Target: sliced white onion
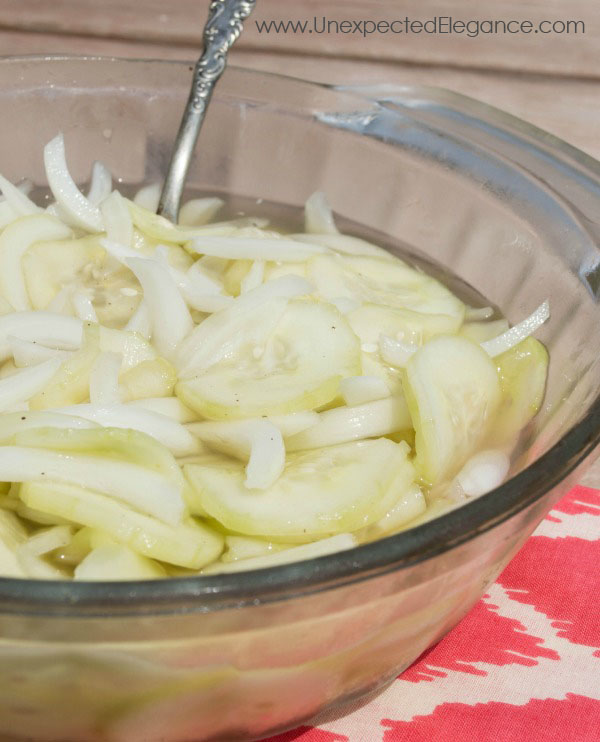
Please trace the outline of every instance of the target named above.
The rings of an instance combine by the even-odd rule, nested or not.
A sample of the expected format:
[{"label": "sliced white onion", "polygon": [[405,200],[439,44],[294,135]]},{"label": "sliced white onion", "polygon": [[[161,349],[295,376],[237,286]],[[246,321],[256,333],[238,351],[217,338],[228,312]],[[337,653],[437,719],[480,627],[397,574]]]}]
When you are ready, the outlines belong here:
[{"label": "sliced white onion", "polygon": [[290,548],[261,556],[248,558],[226,563],[222,562],[216,562],[202,570],[202,574],[209,574],[228,573],[267,568],[328,555],[353,548],[358,545],[358,541],[352,534],[344,533],[310,543]]},{"label": "sliced white onion", "polygon": [[106,251],[110,255],[123,265],[127,266],[127,260],[130,258],[140,258],[140,252],[129,245],[114,241],[113,239],[102,238],[99,242]]},{"label": "sliced white onion", "polygon": [[73,527],[65,525],[60,525],[39,531],[30,537],[19,549],[20,553],[26,552],[35,556],[41,556],[69,544],[73,535]]},{"label": "sliced white onion", "polygon": [[248,458],[245,486],[250,489],[266,489],[276,482],[283,470],[285,463],[285,449],[281,432],[272,422],[264,419],[253,419],[230,422],[215,422],[195,423],[191,428],[201,441],[244,459]]},{"label": "sliced white onion", "polygon": [[299,412],[269,416],[268,420],[274,424],[281,432],[284,438],[294,435],[317,424],[319,420],[319,414],[313,411],[301,411]]},{"label": "sliced white onion", "polygon": [[98,322],[98,318],[89,293],[85,290],[73,290],[71,294],[71,300],[76,316],[83,321],[92,322]]},{"label": "sliced white onion", "polygon": [[193,263],[187,271],[186,276],[191,285],[198,293],[218,295],[223,294],[224,288],[223,282],[215,276],[210,274],[208,270],[204,267],[203,260],[201,259]]},{"label": "sliced white onion", "polygon": [[181,522],[185,507],[180,488],[171,481],[157,473],[133,464],[92,455],[76,455],[37,448],[17,446],[0,446],[0,480],[14,482],[38,481],[55,481],[73,484],[100,492],[127,503],[139,511],[151,515],[168,524],[175,525]]},{"label": "sliced white onion", "polygon": [[327,200],[325,193],[319,191],[312,194],[307,200],[305,204],[305,230],[307,233],[320,234],[337,234],[338,230],[335,224],[331,208]]},{"label": "sliced white onion", "polygon": [[23,216],[35,214],[42,212],[42,209],[32,202],[22,189],[14,185],[8,180],[4,176],[0,175],[0,189],[6,200],[6,202],[18,216]]},{"label": "sliced white onion", "polygon": [[11,347],[7,337],[12,336],[44,345],[64,350],[76,350],[80,348],[82,343],[83,325],[82,321],[75,318],[43,311],[31,311],[29,312],[17,312],[0,317],[0,361],[8,359],[11,355]]},{"label": "sliced white onion", "polygon": [[288,262],[299,262],[307,260],[315,255],[327,252],[327,248],[317,245],[303,244],[297,241],[285,238],[245,238],[237,236],[208,236],[198,237],[187,244],[187,249],[195,253],[229,259],[243,259]]},{"label": "sliced white onion", "polygon": [[112,177],[110,171],[103,163],[97,161],[93,163],[91,180],[87,198],[92,206],[99,206],[102,201],[110,195],[112,187]]},{"label": "sliced white onion", "polygon": [[134,400],[128,403],[124,406],[130,407],[141,408],[164,416],[182,424],[194,422],[199,417],[196,413],[186,406],[176,397],[157,397]]},{"label": "sliced white onion", "polygon": [[62,363],[61,359],[51,359],[37,365],[17,371],[6,378],[0,380],[0,411],[5,411],[20,403],[28,400],[33,396],[43,390],[55,374]]},{"label": "sliced white onion", "polygon": [[131,316],[124,329],[128,331],[136,332],[146,339],[150,339],[152,330],[150,313],[147,302],[142,299],[137,308]]},{"label": "sliced white onion", "polygon": [[2,294],[10,303],[16,311],[24,311],[32,308],[27,290],[21,265],[22,257],[33,244],[42,241],[67,239],[71,234],[71,230],[59,221],[43,213],[21,219],[6,227],[0,236],[0,290]]},{"label": "sliced white onion", "polygon": [[33,342],[10,336],[7,338],[16,368],[21,368],[33,366],[51,359],[59,359],[63,361],[71,355],[73,351],[65,351],[47,347],[39,343]]},{"label": "sliced white onion", "polygon": [[241,282],[241,293],[243,294],[258,287],[263,283],[265,268],[265,261],[261,260],[257,260],[253,262],[250,270]]},{"label": "sliced white onion", "polygon": [[117,353],[105,351],[100,354],[93,365],[90,373],[89,386],[89,391],[90,401],[92,405],[103,406],[108,406],[120,403],[119,380],[119,375],[123,360],[123,356]]},{"label": "sliced white onion", "polygon": [[340,382],[340,393],[347,406],[354,406],[363,404],[385,398],[390,396],[390,391],[388,386],[382,378],[374,376],[361,376],[347,377]]},{"label": "sliced white onion", "polygon": [[373,256],[390,259],[396,259],[389,252],[367,241],[357,237],[343,234],[315,234],[297,233],[289,236],[293,239],[305,243],[316,245],[320,245],[331,250],[354,256]]},{"label": "sliced white onion", "polygon": [[412,423],[406,402],[403,397],[395,396],[352,407],[339,407],[320,413],[318,424],[286,439],[286,450],[295,451],[335,445],[350,441],[386,435],[412,428]]},{"label": "sliced white onion", "polygon": [[491,307],[487,307],[477,308],[467,307],[465,312],[464,321],[477,321],[484,320],[488,319],[493,316],[495,310]]},{"label": "sliced white onion", "polygon": [[91,232],[101,232],[104,228],[102,216],[98,207],[93,205],[81,192],[70,175],[67,167],[63,135],[60,133],[44,147],[44,163],[49,186],[59,206],[66,214],[70,223]]},{"label": "sliced white onion", "polygon": [[130,211],[125,201],[119,192],[115,190],[101,202],[100,207],[108,240],[126,246],[131,246],[133,238],[133,224]]},{"label": "sliced white onion", "polygon": [[418,350],[418,346],[411,343],[407,343],[403,341],[397,340],[382,334],[379,341],[379,348],[382,359],[387,363],[398,368],[403,368],[414,353]]},{"label": "sliced white onion", "polygon": [[161,188],[160,183],[153,183],[139,189],[134,196],[133,201],[136,205],[140,206],[154,213],[157,210],[160,198]]},{"label": "sliced white onion", "polygon": [[8,442],[16,433],[29,429],[50,427],[58,428],[88,429],[97,427],[97,424],[81,417],[43,410],[37,411],[15,412],[0,414],[0,442]]},{"label": "sliced white onion", "polygon": [[193,199],[186,202],[181,208],[179,214],[178,221],[180,225],[189,226],[198,226],[206,224],[215,216],[224,203],[222,199],[213,197]]},{"label": "sliced white onion", "polygon": [[484,494],[499,486],[507,476],[510,466],[510,460],[507,454],[499,450],[488,450],[479,452],[469,459],[456,477],[456,481],[466,496],[476,497]]},{"label": "sliced white onion", "polygon": [[[176,363],[181,369],[180,376],[192,375],[218,362],[234,351],[243,342],[251,341],[250,333],[255,332],[257,345],[265,332],[268,334],[278,321],[286,307],[288,299],[313,292],[313,286],[301,276],[287,275],[263,284],[257,288],[237,298],[231,306],[210,316],[200,323],[178,349]],[[260,322],[257,315],[250,328],[249,317],[260,314]]]},{"label": "sliced white onion", "polygon": [[143,258],[129,258],[127,264],[141,283],[144,293],[144,300],[148,307],[151,320],[153,340],[160,354],[168,358],[172,358],[177,347],[182,341],[193,330],[194,325],[187,306],[170,274],[155,260]]},{"label": "sliced white onion", "polygon": [[[218,292],[222,292],[222,284],[220,289],[215,286],[217,282],[197,271],[191,273],[182,271],[170,265],[168,261],[167,247],[163,245],[158,245],[155,250],[156,258],[171,276],[189,307],[201,312],[212,313],[230,306],[234,302],[233,297]],[[206,285],[208,289],[208,293],[204,290]]]},{"label": "sliced white onion", "polygon": [[12,207],[9,203],[4,200],[0,202],[0,230],[4,229],[7,226],[17,219],[19,215]]},{"label": "sliced white onion", "polygon": [[104,426],[136,430],[146,434],[157,440],[170,450],[176,456],[184,456],[197,453],[199,449],[198,442],[188,429],[178,422],[160,413],[131,404],[115,404],[111,406],[105,406],[94,404],[81,404],[59,409],[59,413],[67,415],[76,415]]},{"label": "sliced white onion", "polygon": [[544,301],[531,315],[521,322],[497,337],[481,343],[481,347],[492,357],[495,357],[517,345],[523,340],[535,332],[550,316],[549,301]]}]

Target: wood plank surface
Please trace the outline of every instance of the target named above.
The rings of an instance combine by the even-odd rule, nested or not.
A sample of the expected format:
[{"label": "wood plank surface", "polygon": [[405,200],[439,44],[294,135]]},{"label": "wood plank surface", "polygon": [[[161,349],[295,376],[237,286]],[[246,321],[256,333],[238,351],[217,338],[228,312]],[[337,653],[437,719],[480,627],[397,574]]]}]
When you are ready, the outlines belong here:
[{"label": "wood plank surface", "polygon": [[[260,0],[240,42],[241,48],[389,61],[552,73],[556,75],[600,77],[600,15],[598,0],[505,0],[495,3],[470,0],[369,0],[299,0],[285,3],[280,0]],[[142,41],[157,41],[195,47],[200,44],[202,27],[209,0],[75,0],[0,0],[0,27],[6,30],[39,31]],[[318,33],[323,16],[332,21],[362,21],[427,20],[442,16],[464,21],[532,21],[531,33],[481,34],[475,37],[454,33],[375,33],[365,38],[352,30],[348,33]],[[316,17],[318,22],[314,32],[296,33],[259,33],[256,24],[262,21],[311,21]],[[540,21],[569,21],[584,21],[577,33],[534,33]]]}]

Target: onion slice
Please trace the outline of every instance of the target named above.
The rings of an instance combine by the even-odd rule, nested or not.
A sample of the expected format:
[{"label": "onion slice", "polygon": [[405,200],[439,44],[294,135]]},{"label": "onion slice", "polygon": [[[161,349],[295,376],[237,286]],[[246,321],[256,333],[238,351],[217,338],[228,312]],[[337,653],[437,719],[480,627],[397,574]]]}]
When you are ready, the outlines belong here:
[{"label": "onion slice", "polygon": [[14,185],[7,179],[0,174],[0,188],[6,200],[6,202],[14,211],[19,216],[23,216],[35,214],[42,212],[42,209],[35,204],[29,198],[20,188]]},{"label": "onion slice", "polygon": [[93,205],[81,192],[75,183],[68,170],[65,153],[64,138],[61,132],[44,147],[44,163],[49,186],[59,207],[65,214],[73,225],[91,232],[101,232],[104,228],[102,216],[98,207]]},{"label": "onion slice", "polygon": [[535,332],[541,325],[545,323],[550,316],[549,302],[546,300],[527,318],[500,335],[490,340],[485,341],[481,343],[481,347],[493,358],[510,349]]},{"label": "onion slice", "polygon": [[498,487],[505,479],[510,467],[510,460],[505,452],[498,450],[486,450],[476,454],[467,461],[457,476],[455,480],[465,494],[470,497],[480,496]]},{"label": "onion slice", "polygon": [[215,197],[208,197],[188,200],[180,209],[178,221],[180,225],[189,226],[200,226],[209,223],[224,204],[222,199]]},{"label": "onion slice", "polygon": [[21,446],[2,446],[0,450],[0,477],[1,481],[20,482],[35,481],[39,482],[54,481],[73,484],[112,496],[140,511],[171,525],[178,525],[183,518],[184,504],[181,491],[175,484],[157,473],[136,465],[92,455],[78,455]]},{"label": "onion slice", "polygon": [[102,201],[110,195],[112,187],[112,177],[110,171],[103,163],[97,161],[93,163],[91,180],[89,190],[87,196],[87,200],[94,206],[99,206]]},{"label": "onion slice", "polygon": [[315,234],[338,234],[338,230],[335,224],[331,208],[327,200],[325,193],[317,191],[308,198],[305,204],[305,232]]},{"label": "onion slice", "polygon": [[418,350],[418,346],[411,343],[407,343],[403,341],[397,340],[382,334],[379,340],[379,348],[382,359],[387,363],[393,366],[400,368],[405,367],[411,356]]},{"label": "onion slice", "polygon": [[194,325],[187,306],[171,276],[156,260],[136,257],[127,259],[127,264],[137,277],[144,291],[144,300],[148,307],[152,328],[152,337],[160,354],[168,358],[173,358],[177,347],[182,341],[193,329]]},{"label": "onion slice", "polygon": [[60,367],[62,360],[58,358],[48,360],[40,364],[17,371],[10,376],[0,380],[0,411],[5,411],[22,402],[26,401],[44,389]]},{"label": "onion slice", "polygon": [[139,405],[127,404],[116,404],[109,406],[94,403],[75,405],[57,410],[60,414],[75,415],[103,426],[136,430],[146,434],[158,441],[171,451],[177,457],[190,455],[198,452],[199,448],[197,439],[179,422],[155,410],[145,409]]},{"label": "onion slice", "polygon": [[281,432],[271,421],[263,419],[253,419],[231,422],[205,422],[197,423],[190,427],[200,440],[218,449],[247,460],[245,487],[251,489],[267,489],[275,483],[283,471],[285,463],[285,449]]},{"label": "onion slice", "polygon": [[286,439],[286,448],[289,452],[329,446],[356,440],[382,436],[412,428],[412,423],[405,399],[399,396],[395,396],[352,407],[340,407],[319,413],[319,419],[316,425]]},{"label": "onion slice", "polygon": [[344,378],[340,383],[340,393],[347,406],[355,406],[385,398],[390,396],[390,389],[383,379],[378,376],[357,376]]},{"label": "onion slice", "polygon": [[229,237],[208,235],[194,238],[185,247],[191,252],[211,256],[235,260],[239,259],[262,260],[284,262],[299,262],[307,260],[315,255],[328,252],[326,248],[319,245],[304,244],[291,239],[283,238],[251,238],[235,236]]},{"label": "onion slice", "polygon": [[76,350],[80,348],[82,343],[83,323],[79,319],[45,311],[29,311],[25,312],[17,312],[0,317],[0,361],[5,360],[11,356],[11,347],[7,337],[11,336],[64,350]]}]

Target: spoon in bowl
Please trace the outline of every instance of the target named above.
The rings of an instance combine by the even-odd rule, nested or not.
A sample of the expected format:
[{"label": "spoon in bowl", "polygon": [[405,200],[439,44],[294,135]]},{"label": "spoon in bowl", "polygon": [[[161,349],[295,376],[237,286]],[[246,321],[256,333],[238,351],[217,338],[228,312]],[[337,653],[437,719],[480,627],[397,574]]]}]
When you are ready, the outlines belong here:
[{"label": "spoon in bowl", "polygon": [[204,30],[204,50],[195,67],[189,96],[175,141],[157,211],[158,214],[176,223],[185,182],[196,143],[215,86],[226,67],[228,51],[243,31],[243,22],[253,10],[256,0],[213,0],[210,5],[208,18]]}]

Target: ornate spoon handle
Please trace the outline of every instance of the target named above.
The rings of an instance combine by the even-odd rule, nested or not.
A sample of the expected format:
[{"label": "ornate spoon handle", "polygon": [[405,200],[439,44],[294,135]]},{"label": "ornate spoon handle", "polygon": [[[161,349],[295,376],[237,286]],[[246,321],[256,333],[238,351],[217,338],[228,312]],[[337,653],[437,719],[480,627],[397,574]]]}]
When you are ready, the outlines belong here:
[{"label": "ornate spoon handle", "polygon": [[173,149],[158,208],[157,213],[175,222],[178,216],[181,198],[186,178],[196,142],[216,83],[226,67],[228,51],[240,35],[243,28],[243,22],[253,10],[256,0],[213,0],[210,6],[208,19],[204,30],[204,50],[195,67],[191,89]]}]

